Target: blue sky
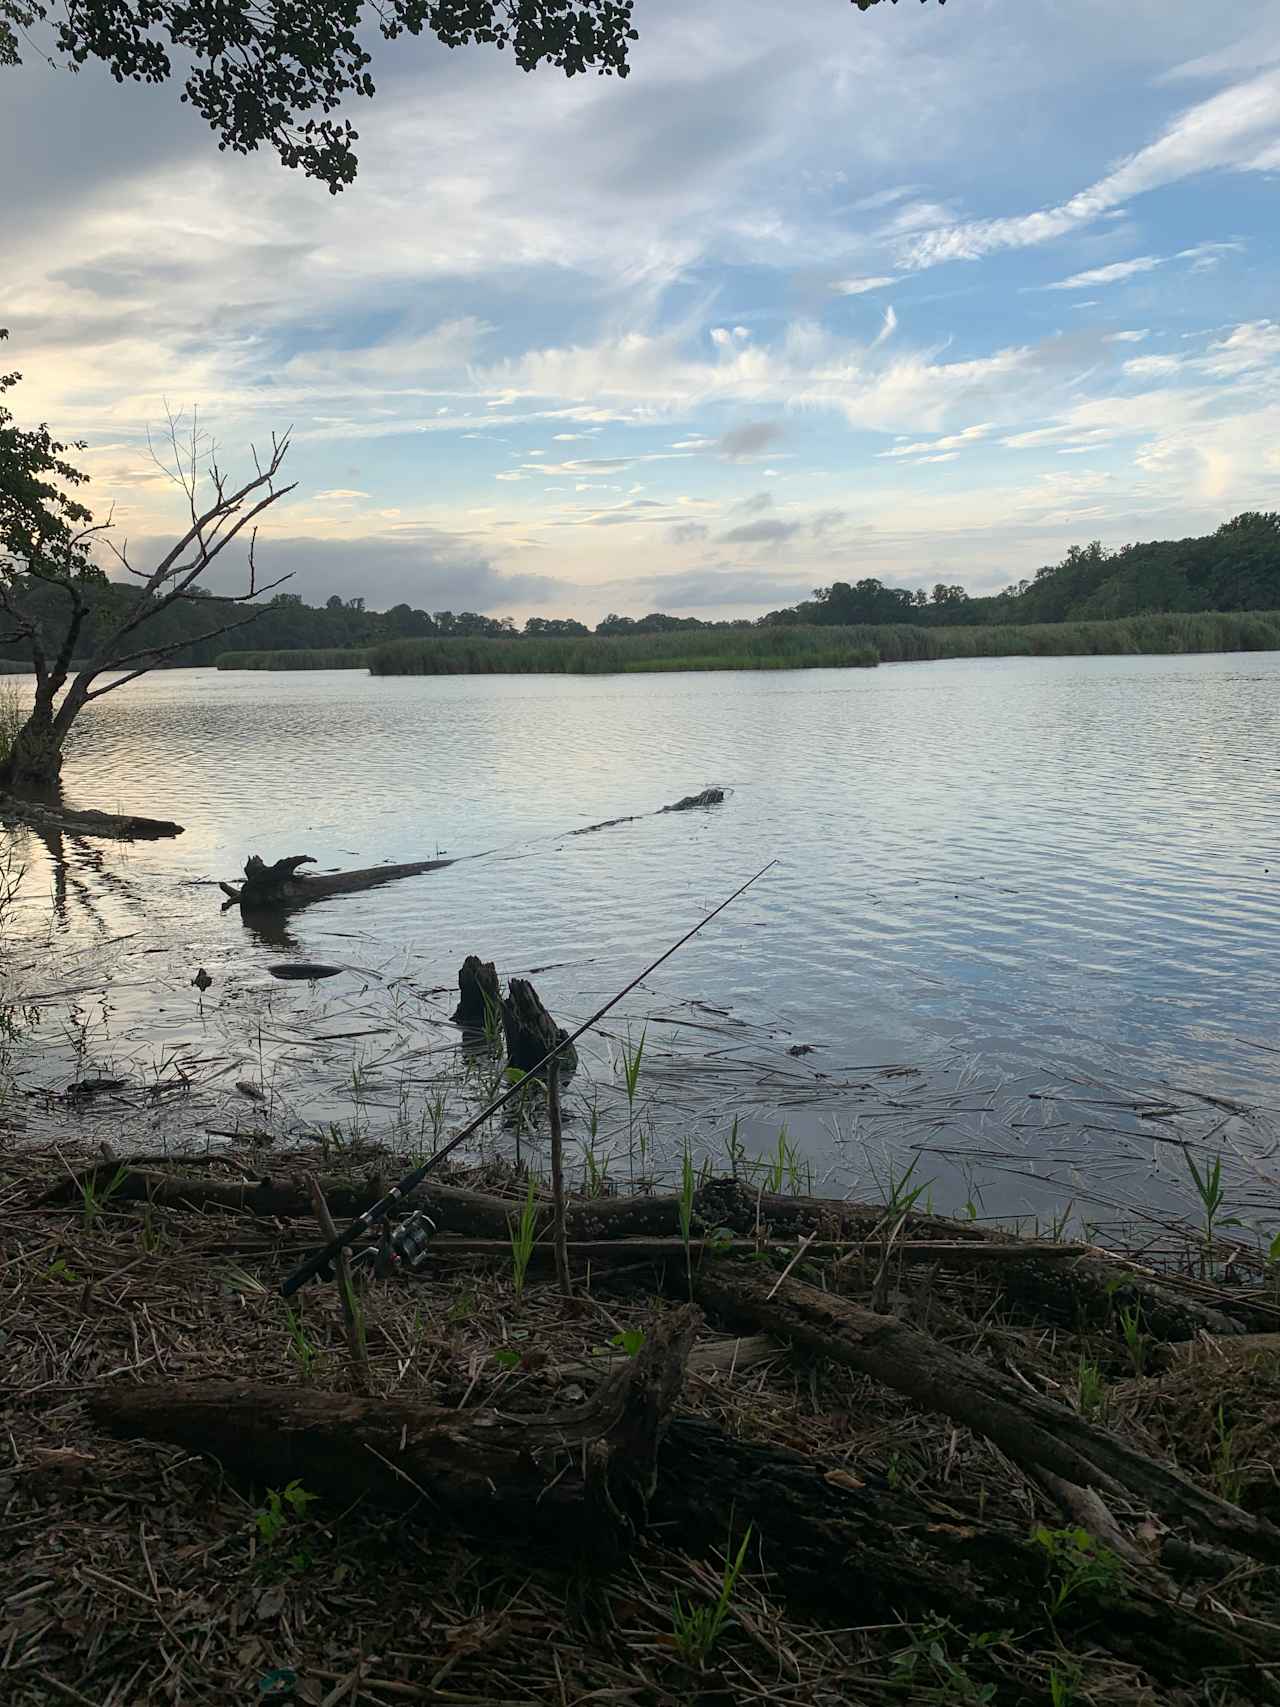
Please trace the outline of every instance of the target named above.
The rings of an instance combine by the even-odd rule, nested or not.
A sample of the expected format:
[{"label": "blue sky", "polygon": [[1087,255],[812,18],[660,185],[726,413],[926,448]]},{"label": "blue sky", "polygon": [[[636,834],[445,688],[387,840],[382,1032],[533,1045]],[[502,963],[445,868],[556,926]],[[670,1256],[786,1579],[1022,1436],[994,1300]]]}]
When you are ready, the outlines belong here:
[{"label": "blue sky", "polygon": [[339,199],[263,157],[227,156],[172,91],[119,87],[96,72],[0,71],[0,150],[10,211],[2,311],[25,380],[18,408],[88,442],[94,495],[143,554],[178,520],[173,495],[146,448],[166,408],[196,405],[233,469],[250,441],[292,423],[295,493],[273,513],[259,553],[298,593],[510,613],[755,615],[837,577],[992,590],[1096,536],[1108,543],[1204,531],[1243,507],[1276,507],[1280,476],[1280,1],[959,0],[857,11],[840,0],[639,0],[632,76],[626,82],[523,75],[497,54],[414,43],[379,54],[377,101],[358,105],[360,177]]}]

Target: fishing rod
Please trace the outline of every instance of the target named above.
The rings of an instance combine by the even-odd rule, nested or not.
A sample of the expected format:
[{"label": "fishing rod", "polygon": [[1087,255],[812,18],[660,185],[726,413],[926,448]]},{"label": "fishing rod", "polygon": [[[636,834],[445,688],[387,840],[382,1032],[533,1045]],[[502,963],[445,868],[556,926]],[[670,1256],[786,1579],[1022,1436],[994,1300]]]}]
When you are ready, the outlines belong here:
[{"label": "fishing rod", "polygon": [[562,1039],[530,1070],[493,1101],[434,1154],[407,1175],[328,1243],[303,1261],[281,1282],[280,1293],[285,1299],[292,1296],[311,1279],[328,1272],[337,1256],[383,1219],[421,1184],[428,1175],[521,1091],[527,1078],[539,1073],[611,1011],[624,998],[771,869],[778,861],[772,860],[709,913],[569,1035]]}]

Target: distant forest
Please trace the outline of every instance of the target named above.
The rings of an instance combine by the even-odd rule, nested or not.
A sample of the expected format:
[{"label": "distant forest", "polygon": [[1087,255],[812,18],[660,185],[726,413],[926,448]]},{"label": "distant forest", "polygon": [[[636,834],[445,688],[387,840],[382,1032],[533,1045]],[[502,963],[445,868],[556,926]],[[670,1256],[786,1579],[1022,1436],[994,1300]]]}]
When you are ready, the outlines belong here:
[{"label": "distant forest", "polygon": [[[811,600],[755,618],[719,622],[655,613],[639,618],[609,614],[593,630],[605,636],[787,625],[909,624],[914,626],[1032,624],[1117,618],[1143,614],[1280,609],[1280,512],[1245,512],[1204,537],[1134,544],[1109,552],[1098,542],[1070,549],[1063,560],[992,596],[971,598],[961,586],[938,583],[929,591],[890,587],[871,577],[815,589]],[[209,665],[230,648],[245,646],[266,650],[371,648],[387,641],[431,637],[581,637],[593,631],[574,619],[530,617],[519,631],[512,620],[470,612],[424,611],[402,603],[382,612],[367,610],[364,598],[331,596],[323,606],[311,606],[294,593],[277,593],[246,628],[175,654],[171,665]],[[214,627],[220,613],[232,616],[235,608],[196,597],[159,614],[148,631],[157,646]],[[93,592],[94,608],[81,650],[91,657],[96,634],[106,631],[138,596],[133,587],[112,583]],[[64,614],[56,587],[36,584],[29,602],[47,609],[53,628]]]}]

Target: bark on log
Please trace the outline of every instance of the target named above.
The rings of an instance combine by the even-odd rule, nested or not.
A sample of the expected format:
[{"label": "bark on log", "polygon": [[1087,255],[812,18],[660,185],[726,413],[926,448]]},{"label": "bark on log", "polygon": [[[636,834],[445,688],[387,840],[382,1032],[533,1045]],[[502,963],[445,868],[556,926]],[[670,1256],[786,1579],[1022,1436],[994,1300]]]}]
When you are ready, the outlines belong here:
[{"label": "bark on log", "polygon": [[460,1000],[452,1016],[452,1021],[466,1030],[482,1031],[491,1012],[495,1017],[501,1012],[501,997],[499,981],[494,963],[481,961],[477,956],[468,955],[459,970],[458,979]]},{"label": "bark on log", "polygon": [[238,887],[223,883],[218,885],[233,903],[248,911],[295,906],[334,895],[365,890],[383,883],[439,870],[456,863],[451,859],[438,859],[357,869],[349,872],[315,875],[301,874],[300,866],[315,863],[312,856],[288,856],[269,866],[256,853],[247,860],[244,870],[244,882]]},{"label": "bark on log", "polygon": [[642,1350],[581,1406],[559,1414],[519,1418],[488,1410],[462,1412],[381,1397],[371,1400],[312,1389],[239,1382],[185,1382],[107,1387],[89,1398],[90,1414],[114,1436],[172,1442],[212,1456],[260,1485],[283,1485],[295,1477],[348,1503],[359,1496],[395,1510],[427,1505],[429,1522],[447,1521],[477,1540],[511,1546],[516,1537],[534,1546],[541,1557],[617,1559],[644,1525],[656,1481],[658,1449],[680,1389],[699,1317],[686,1306],[662,1313],[649,1324]]},{"label": "bark on log", "polygon": [[[1068,1264],[1039,1258],[1002,1267],[999,1279],[1006,1298],[1068,1325],[1112,1325],[1120,1309],[1136,1308],[1145,1330],[1161,1341],[1186,1340],[1201,1332],[1225,1336],[1243,1331],[1241,1321],[1121,1263],[1098,1255],[1083,1255]],[[704,1226],[722,1225],[749,1237],[759,1225],[772,1233],[867,1240],[888,1237],[894,1220],[883,1207],[828,1200],[755,1193],[736,1180],[712,1180],[698,1195],[697,1209]],[[911,1214],[902,1231],[906,1239],[1007,1243],[1009,1235],[941,1217]]]},{"label": "bark on log", "polygon": [[[531,981],[514,977],[510,982],[508,996],[502,1001],[502,1018],[509,1065],[527,1073],[535,1068],[556,1045],[567,1040],[568,1032],[557,1025],[543,1004]],[[558,1057],[562,1081],[567,1078],[578,1068],[577,1050],[570,1043]]]},{"label": "bark on log", "polygon": [[[717,1552],[752,1524],[757,1540],[753,1551],[775,1588],[808,1611],[829,1612],[847,1623],[941,1612],[977,1630],[1044,1619],[1047,1557],[1023,1536],[985,1523],[980,1515],[785,1451],[728,1438],[714,1423],[669,1417],[696,1316],[679,1309],[653,1323],[644,1348],[592,1401],[564,1417],[517,1420],[487,1411],[458,1413],[392,1399],[365,1400],[320,1390],[242,1383],[188,1383],[108,1387],[89,1399],[91,1415],[114,1435],[168,1441],[214,1457],[261,1485],[297,1479],[348,1504],[357,1497],[439,1526],[443,1520],[472,1541],[505,1551],[534,1548],[539,1565],[615,1566],[644,1522],[661,1541],[699,1555]],[[1056,1617],[1060,1629],[1077,1629],[1159,1675],[1210,1665],[1252,1667],[1259,1653],[1248,1638],[1214,1623],[1188,1605],[1166,1603],[1135,1577],[1108,1588],[1105,1607],[1077,1597]]]},{"label": "bark on log", "polygon": [[84,836],[131,840],[175,837],[184,833],[183,827],[170,821],[152,819],[136,814],[118,814],[88,809],[77,809],[35,801],[0,791],[0,818],[16,820],[40,829],[46,829]]},{"label": "bark on log", "polygon": [[872,1376],[930,1411],[940,1413],[992,1440],[1013,1461],[1033,1475],[1043,1470],[1070,1483],[1139,1501],[1171,1524],[1183,1524],[1210,1543],[1280,1565],[1280,1529],[1198,1488],[1176,1470],[1129,1446],[1056,1401],[1028,1390],[993,1366],[950,1349],[910,1325],[794,1279],[776,1282],[738,1264],[705,1264],[693,1274],[695,1300],[734,1329],[763,1332]]},{"label": "bark on log", "polygon": [[[1234,1316],[1182,1295],[1160,1281],[1101,1255],[1076,1255],[1076,1248],[1027,1243],[1025,1261],[1014,1254],[1020,1242],[943,1217],[912,1215],[894,1246],[894,1261],[925,1263],[936,1260],[945,1267],[991,1265],[1005,1294],[1031,1312],[1074,1323],[1080,1318],[1110,1325],[1116,1309],[1135,1302],[1148,1331],[1158,1340],[1176,1342],[1204,1334],[1224,1337],[1242,1333],[1244,1324],[1268,1327],[1277,1319],[1274,1306],[1252,1306],[1242,1298]],[[816,1233],[827,1246],[868,1240],[867,1267],[877,1264],[890,1225],[883,1207],[752,1192],[730,1179],[703,1186],[695,1198],[695,1228],[703,1233],[722,1228],[754,1240],[758,1226],[772,1239]],[[58,1182],[43,1201],[76,1201],[82,1177],[102,1189],[115,1178],[118,1165],[127,1171],[111,1198],[179,1207],[217,1207],[269,1217],[300,1218],[311,1214],[306,1182],[284,1178],[247,1182],[186,1178],[141,1168],[128,1158]],[[571,1201],[567,1213],[567,1239],[580,1246],[603,1240],[678,1238],[680,1201],[674,1196],[640,1194]],[[513,1200],[429,1180],[410,1201],[426,1210],[442,1232],[508,1244]],[[320,1182],[336,1217],[350,1219],[366,1210],[385,1190],[386,1181],[327,1176]]]},{"label": "bark on log", "polygon": [[[1023,1537],[985,1522],[980,1515],[916,1492],[905,1494],[789,1450],[733,1439],[707,1420],[679,1417],[670,1426],[660,1457],[658,1486],[650,1519],[665,1539],[694,1554],[723,1549],[731,1530],[736,1540],[750,1523],[759,1539],[757,1558],[782,1593],[805,1608],[848,1624],[943,1613],[978,1631],[1043,1619],[1048,1564],[1044,1551]],[[1260,1649],[1183,1602],[1172,1604],[1136,1575],[1108,1588],[1104,1603],[1076,1600],[1055,1615],[1059,1630],[1078,1630],[1100,1645],[1162,1676],[1198,1674],[1208,1665],[1255,1665]]]}]

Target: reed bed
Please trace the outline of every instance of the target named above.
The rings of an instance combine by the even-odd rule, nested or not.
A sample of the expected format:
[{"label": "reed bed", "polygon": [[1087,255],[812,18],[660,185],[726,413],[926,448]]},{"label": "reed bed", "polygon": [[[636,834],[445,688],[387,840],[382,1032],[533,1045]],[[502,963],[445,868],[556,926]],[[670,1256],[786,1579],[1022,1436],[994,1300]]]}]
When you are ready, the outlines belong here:
[{"label": "reed bed", "polygon": [[1052,624],[930,627],[912,625],[833,627],[784,626],[585,638],[417,639],[379,645],[368,653],[368,667],[374,675],[481,673],[617,673],[686,670],[872,667],[879,663],[1013,656],[1176,654],[1280,649],[1280,612],[1240,612],[1140,616],[1108,621]]},{"label": "reed bed", "polygon": [[246,670],[272,671],[289,670],[325,670],[364,669],[368,667],[369,653],[367,648],[299,648],[255,651],[249,650],[230,651],[219,655],[216,661],[216,669],[229,671]]}]

